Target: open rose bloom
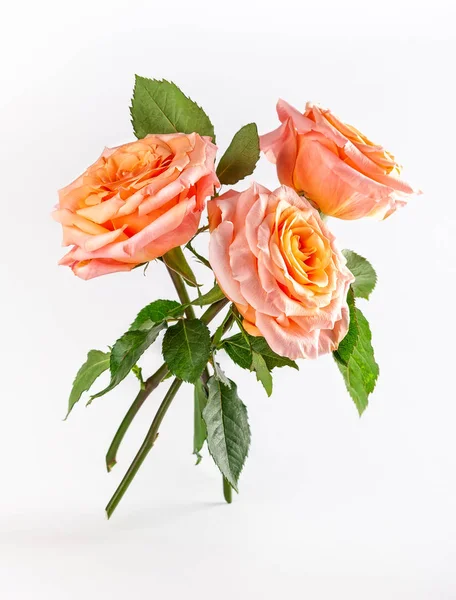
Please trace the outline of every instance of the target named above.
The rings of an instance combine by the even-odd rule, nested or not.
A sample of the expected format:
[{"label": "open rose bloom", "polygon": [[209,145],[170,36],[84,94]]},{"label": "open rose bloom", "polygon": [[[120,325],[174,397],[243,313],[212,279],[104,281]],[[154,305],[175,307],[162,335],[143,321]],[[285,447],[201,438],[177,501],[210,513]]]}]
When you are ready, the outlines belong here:
[{"label": "open rose bloom", "polygon": [[289,358],[314,358],[335,350],[347,332],[349,323],[349,310],[347,304],[347,293],[353,277],[346,267],[346,260],[335,245],[334,238],[310,203],[288,187],[283,186],[272,193],[264,187],[255,184],[243,193],[230,191],[208,203],[211,234],[209,253],[210,262],[220,286],[224,292],[236,305],[243,318],[243,327],[254,336],[262,335],[274,351]]},{"label": "open rose bloom", "polygon": [[406,203],[410,196],[418,192],[400,178],[401,169],[392,155],[382,147],[375,144],[355,128],[343,122],[329,110],[307,103],[304,115],[281,99],[277,105],[277,112],[282,125],[274,131],[261,137],[261,148],[271,162],[276,163],[279,180],[304,195],[325,214],[344,219],[356,219],[368,216],[384,219]]},{"label": "open rose bloom", "polygon": [[211,196],[218,181],[214,171],[216,147],[209,139],[195,134],[178,134],[150,135],[143,139],[111,149],[105,149],[100,158],[83,175],[59,192],[59,207],[52,215],[63,226],[63,246],[74,246],[59,263],[70,266],[77,276],[86,279],[113,272],[130,270],[135,266],[161,256],[171,249],[188,242],[197,231],[206,199]]}]

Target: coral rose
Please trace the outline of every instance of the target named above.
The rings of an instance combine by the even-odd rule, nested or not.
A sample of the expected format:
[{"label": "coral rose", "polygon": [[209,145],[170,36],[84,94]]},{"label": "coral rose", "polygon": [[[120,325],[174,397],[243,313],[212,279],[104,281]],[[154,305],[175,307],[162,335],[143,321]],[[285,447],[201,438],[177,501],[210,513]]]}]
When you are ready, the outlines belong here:
[{"label": "coral rose", "polygon": [[301,192],[325,214],[344,219],[356,219],[367,216],[383,219],[405,204],[412,194],[420,193],[399,178],[401,168],[390,153],[374,143],[353,127],[340,120],[329,110],[307,102],[305,113],[301,113],[283,100],[278,100],[277,111],[282,125],[276,130],[260,138],[261,148],[271,162],[276,163],[279,180],[284,184],[293,187],[296,191]]},{"label": "coral rose", "polygon": [[59,207],[52,215],[63,227],[63,245],[74,246],[59,264],[70,266],[77,276],[86,279],[113,272],[130,270],[135,266],[161,256],[169,250],[188,242],[196,233],[205,201],[219,183],[214,171],[216,148],[207,137],[194,134],[150,135],[143,139],[104,151],[95,164],[76,180],[59,192]]},{"label": "coral rose", "polygon": [[336,246],[334,238],[310,203],[285,185],[272,193],[264,187],[255,184],[244,192],[230,191],[208,202],[209,220],[211,232],[209,255],[211,265],[220,286],[229,299],[233,301],[242,315],[245,329],[254,336],[262,335],[277,354],[291,358],[315,358],[336,349],[348,330],[349,316],[347,297],[349,286],[354,278],[347,268],[345,259]]}]

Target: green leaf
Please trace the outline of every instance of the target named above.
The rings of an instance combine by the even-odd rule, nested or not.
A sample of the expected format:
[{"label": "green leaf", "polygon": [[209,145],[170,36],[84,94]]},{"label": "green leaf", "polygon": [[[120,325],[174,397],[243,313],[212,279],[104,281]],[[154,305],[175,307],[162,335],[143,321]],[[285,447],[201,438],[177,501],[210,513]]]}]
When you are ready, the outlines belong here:
[{"label": "green leaf", "polygon": [[269,346],[264,337],[260,336],[257,337],[253,336],[248,336],[252,349],[263,357],[268,369],[271,371],[275,367],[279,368],[287,366],[299,370],[299,368],[296,362],[286,357],[283,357],[273,351]]},{"label": "green leaf", "polygon": [[240,333],[226,339],[222,343],[222,347],[233,361],[242,368],[250,370],[252,363],[252,350],[248,339],[245,334]]},{"label": "green leaf", "polygon": [[148,134],[189,133],[195,132],[203,136],[209,136],[215,140],[213,125],[203,109],[185,95],[174,83],[163,80],[153,80],[136,75],[131,108],[132,123],[136,137],[143,138]]},{"label": "green leaf", "polygon": [[201,375],[211,355],[211,349],[210,332],[206,325],[198,319],[186,319],[180,321],[168,329],[164,337],[162,349],[164,358],[170,370],[174,375],[183,380],[191,383],[195,383]]},{"label": "green leaf", "polygon": [[90,400],[102,396],[113,389],[126,377],[145,351],[155,340],[160,332],[166,325],[163,322],[155,325],[149,329],[128,331],[120,338],[115,343],[111,351],[110,364],[111,380],[108,386],[103,390],[92,396]]},{"label": "green leaf", "polygon": [[232,322],[227,328],[227,323],[233,316],[231,311],[228,311],[219,327],[216,330],[213,336],[212,341],[213,346],[217,348],[219,345],[221,339],[228,329],[229,330],[232,326]]},{"label": "green leaf", "polygon": [[216,172],[219,179],[222,184],[234,184],[253,173],[260,154],[259,140],[257,127],[255,123],[251,123],[241,128],[234,136],[228,148],[222,157],[217,168]]},{"label": "green leaf", "polygon": [[229,387],[230,387],[230,381],[218,363],[214,360],[213,359],[214,373],[214,377],[218,380],[223,384]]},{"label": "green leaf", "polygon": [[340,362],[346,365],[358,340],[359,335],[359,331],[354,295],[353,291],[350,288],[347,297],[347,301],[349,308],[350,318],[348,331],[345,337],[343,338],[334,354]]},{"label": "green leaf", "polygon": [[271,396],[273,387],[273,382],[271,374],[267,366],[264,358],[258,353],[254,351],[252,354],[253,358],[252,363],[252,370],[255,370],[257,380],[261,382],[268,396]]},{"label": "green leaf", "polygon": [[216,302],[225,298],[224,294],[220,288],[217,283],[216,283],[210,291],[196,299],[191,303],[194,305],[203,306],[215,303]]},{"label": "green leaf", "polygon": [[202,415],[202,413],[207,403],[207,395],[204,384],[200,378],[194,383],[194,428],[193,451],[197,458],[196,465],[201,461],[202,457],[200,453],[207,437],[206,425]]},{"label": "green leaf", "polygon": [[146,330],[151,328],[157,323],[161,322],[169,317],[179,316],[184,312],[184,307],[174,300],[156,300],[146,306],[140,311],[128,330]]},{"label": "green leaf", "polygon": [[343,250],[343,253],[347,261],[347,267],[355,277],[355,281],[351,284],[355,297],[360,297],[368,299],[376,284],[377,278],[375,271],[369,261],[358,254],[350,250]]},{"label": "green leaf", "polygon": [[199,287],[194,274],[188,263],[182,250],[180,247],[176,247],[163,255],[162,259],[166,266],[183,277],[190,286],[195,287]]},{"label": "green leaf", "polygon": [[136,377],[140,383],[140,388],[141,390],[145,390],[145,382],[143,378],[142,370],[143,369],[136,364],[132,367],[131,371]]},{"label": "green leaf", "polygon": [[379,372],[379,368],[375,360],[373,349],[371,342],[371,334],[368,322],[361,311],[357,308],[355,308],[356,319],[358,328],[358,335],[356,343],[347,362],[342,362],[337,352],[333,354],[339,369],[343,376],[348,391],[361,415],[368,405],[368,399],[375,387]]},{"label": "green leaf", "polygon": [[86,362],[80,368],[75,378],[69,399],[67,416],[64,418],[67,418],[75,404],[79,401],[83,393],[84,392],[89,390],[92,385],[101,374],[109,368],[110,360],[110,352],[106,353],[98,350],[90,350],[88,353]]},{"label": "green leaf", "polygon": [[188,242],[185,247],[195,256],[196,260],[208,268],[212,270],[212,268],[208,260],[197,251],[193,246],[191,242]]},{"label": "green leaf", "polygon": [[252,363],[252,350],[256,352],[262,356],[265,362],[267,367],[270,372],[273,368],[288,366],[296,369],[300,369],[295,362],[288,358],[280,356],[271,349],[264,337],[259,336],[257,337],[248,335],[245,331],[242,332],[222,341],[222,347],[234,362],[243,368],[247,369],[251,369]]},{"label": "green leaf", "polygon": [[251,435],[247,415],[247,410],[237,393],[237,385],[231,380],[229,388],[213,376],[208,380],[208,401],[203,413],[203,417],[206,423],[208,448],[214,460],[221,472],[235,490],[238,491],[237,484],[249,450]]}]

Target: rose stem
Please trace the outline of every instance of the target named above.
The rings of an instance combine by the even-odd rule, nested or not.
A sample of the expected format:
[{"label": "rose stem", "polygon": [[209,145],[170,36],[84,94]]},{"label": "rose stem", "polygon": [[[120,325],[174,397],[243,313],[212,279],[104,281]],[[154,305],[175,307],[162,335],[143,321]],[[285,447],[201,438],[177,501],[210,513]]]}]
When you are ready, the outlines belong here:
[{"label": "rose stem", "polygon": [[232,488],[230,484],[227,479],[223,476],[223,493],[225,500],[228,504],[232,504]]},{"label": "rose stem", "polygon": [[[195,318],[195,313],[192,306],[190,305],[190,300],[184,280],[180,275],[168,267],[167,268],[174,285],[179,298],[183,305],[187,304],[188,305],[185,311],[186,316],[190,319]],[[223,478],[223,493],[225,499],[228,504],[232,503],[232,490],[231,486],[224,476]],[[223,304],[219,310],[217,303],[208,308],[205,314],[213,315],[211,309],[213,309],[214,317],[218,312],[227,303],[222,300]],[[201,376],[202,382],[206,385],[209,378],[209,373],[206,366]],[[231,324],[228,319],[225,331],[228,329]],[[213,317],[209,316],[210,321]]]},{"label": "rose stem", "polygon": [[207,310],[203,314],[200,319],[200,320],[206,324],[209,324],[217,315],[229,302],[228,298],[223,298],[225,299],[220,300],[209,306]]},{"label": "rose stem", "polygon": [[140,448],[123,479],[106,507],[106,514],[109,519],[125,493],[140,467],[149,452],[153,446],[158,435],[158,430],[165,415],[170,405],[181,385],[182,381],[176,378],[173,381],[158,410],[147,434]]},{"label": "rose stem", "polygon": [[182,305],[188,305],[185,309],[185,314],[188,319],[195,319],[195,313],[193,308],[190,304],[191,301],[189,296],[184,282],[181,276],[177,273],[168,267],[166,267],[170,276]]},{"label": "rose stem", "polygon": [[223,298],[225,299],[220,300],[209,306],[209,307],[201,317],[201,321],[207,324],[211,322],[215,317],[229,302],[228,298]]},{"label": "rose stem", "polygon": [[[183,382],[176,378],[173,382],[160,406],[143,443],[123,479],[106,507],[106,512],[109,519],[125,493],[148,453],[153,446],[158,434],[158,429],[173,399]],[[120,434],[118,443],[113,440],[114,448],[117,449],[124,435],[143,402],[169,371],[166,365],[162,365],[157,372],[146,381],[144,392],[148,392],[139,403],[137,397],[125,417],[116,435]],[[187,304],[190,300],[182,278],[176,273],[168,269],[170,275],[182,304]],[[228,299],[222,299],[208,308],[201,317],[202,321],[207,324],[224,308],[229,301]],[[149,383],[162,369],[167,371],[154,387]],[[194,308],[190,306],[191,312],[186,314],[188,318],[194,318]],[[111,466],[115,464],[115,459]]]},{"label": "rose stem", "polygon": [[[116,457],[117,451],[124,436],[134,418],[144,402],[150,394],[162,381],[169,371],[165,363],[146,382],[145,389],[140,391],[125,416],[118,429],[108,450],[106,457],[106,464],[109,472],[116,463]],[[190,305],[190,299],[182,278],[175,272],[167,267],[167,269],[182,305]],[[195,314],[192,305],[186,307],[185,312],[188,319],[195,318]]]},{"label": "rose stem", "polygon": [[119,447],[123,439],[125,434],[134,418],[145,401],[152,392],[161,383],[168,373],[169,370],[165,362],[151,377],[149,377],[145,383],[144,389],[141,389],[127,412],[118,429],[106,454],[106,465],[109,472],[115,465],[117,461],[116,458]]},{"label": "rose stem", "polygon": [[[116,458],[119,447],[128,429],[139,410],[145,401],[152,392],[163,380],[169,372],[167,365],[163,364],[153,375],[146,380],[144,389],[140,391],[130,407],[119,427],[108,450],[106,457],[106,464],[109,472],[117,462]],[[210,306],[201,317],[201,320],[207,324],[221,311],[228,302],[228,300],[221,300]]]},{"label": "rose stem", "polygon": [[[185,314],[189,320],[195,318],[195,313],[189,297],[186,285],[182,277],[176,272],[166,266],[167,269],[182,305],[186,305]],[[216,316],[229,301],[229,300],[225,298],[211,305],[201,317],[202,321],[207,324]]]},{"label": "rose stem", "polygon": [[[177,273],[168,267],[166,267],[176,290],[178,296],[182,305],[188,305],[185,310],[186,317],[190,319],[196,318],[193,306],[189,305],[191,301],[189,297],[185,283],[182,277]],[[211,305],[201,317],[202,321],[207,324],[218,314],[229,301],[229,300],[225,298]]]}]

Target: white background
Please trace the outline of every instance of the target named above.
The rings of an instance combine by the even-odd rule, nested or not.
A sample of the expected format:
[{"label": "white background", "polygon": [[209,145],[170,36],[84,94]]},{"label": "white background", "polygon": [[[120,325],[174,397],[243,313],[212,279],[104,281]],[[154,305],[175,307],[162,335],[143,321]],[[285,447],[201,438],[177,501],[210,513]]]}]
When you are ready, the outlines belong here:
[{"label": "white background", "polygon": [[[0,41],[1,286],[0,527],[0,598],[7,600],[53,600],[147,598],[308,598],[314,600],[448,600],[456,598],[456,401],[454,389],[455,231],[455,6],[453,1],[319,2],[180,1],[90,2],[13,2],[3,6]],[[251,452],[240,482],[241,493],[230,507],[222,503],[220,476],[208,456],[196,469],[192,455],[192,399],[189,385],[180,393],[161,427],[160,438],[111,521],[106,521],[103,509],[142,440],[160,397],[151,397],[128,434],[113,473],[104,471],[104,453],[138,386],[133,377],[86,409],[80,402],[67,422],[62,422],[71,382],[89,348],[105,348],[123,332],[139,309],[156,297],[174,297],[161,265],[153,264],[144,278],[140,270],[84,282],[56,264],[62,253],[59,226],[48,217],[61,188],[96,160],[102,148],[133,140],[128,109],[134,74],[172,79],[204,107],[214,122],[221,152],[239,127],[255,119],[262,133],[276,127],[275,103],[279,95],[302,109],[307,99],[321,102],[395,153],[406,167],[405,175],[426,193],[384,222],[330,222],[341,243],[368,257],[378,270],[379,284],[370,302],[362,306],[371,323],[381,375],[369,408],[360,420],[331,358],[301,364],[301,372],[277,371],[273,398],[268,399],[251,376],[222,361],[248,406],[253,434]],[[273,189],[276,185],[274,168],[262,159],[255,178]],[[142,364],[149,373],[161,362],[158,348],[149,352]]]}]

